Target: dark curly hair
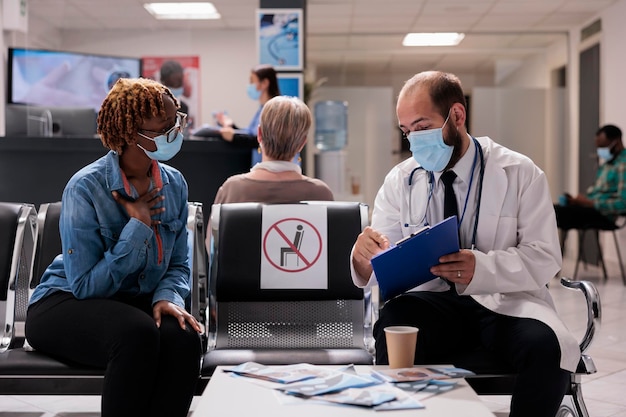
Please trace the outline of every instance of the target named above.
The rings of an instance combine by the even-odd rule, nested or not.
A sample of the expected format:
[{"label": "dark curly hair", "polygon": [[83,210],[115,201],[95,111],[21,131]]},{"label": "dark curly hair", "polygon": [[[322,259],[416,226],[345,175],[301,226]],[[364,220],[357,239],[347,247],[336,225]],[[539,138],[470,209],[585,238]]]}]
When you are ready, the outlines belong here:
[{"label": "dark curly hair", "polygon": [[598,129],[596,133],[596,135],[598,135],[604,132],[607,139],[611,141],[613,141],[617,139],[622,139],[622,133],[621,129],[614,125],[605,125]]},{"label": "dark curly hair", "polygon": [[136,144],[136,134],[145,120],[158,116],[165,117],[165,107],[163,101],[164,95],[171,98],[178,109],[179,102],[166,87],[154,80],[141,78],[134,79],[126,78],[120,78],[113,86],[104,100],[98,114],[97,125],[97,131],[104,146],[115,151],[121,155],[125,146]]}]

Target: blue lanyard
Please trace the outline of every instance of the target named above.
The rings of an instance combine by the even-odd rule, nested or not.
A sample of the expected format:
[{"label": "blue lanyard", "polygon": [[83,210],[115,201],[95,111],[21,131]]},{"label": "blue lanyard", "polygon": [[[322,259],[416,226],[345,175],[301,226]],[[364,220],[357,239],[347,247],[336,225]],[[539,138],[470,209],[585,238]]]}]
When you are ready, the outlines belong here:
[{"label": "blue lanyard", "polygon": [[[473,182],[475,169],[479,152],[480,147],[474,138],[474,142],[476,150],[473,161],[468,189],[466,196],[462,213],[460,218],[458,222],[459,226],[462,224],[467,207],[470,193]],[[481,155],[481,167],[484,163],[482,160],[482,152]],[[481,189],[482,187],[482,179],[481,181]],[[479,203],[480,206],[480,200]]]},{"label": "blue lanyard", "polygon": [[[472,137],[476,150],[473,161],[470,179],[461,217],[459,221],[459,225],[462,223],[468,204],[471,188],[473,184],[474,174],[478,156],[480,156],[480,164],[481,164],[479,176],[478,201],[475,216],[475,221],[472,235],[471,248],[474,249],[476,245],[476,239],[478,222],[482,195],[485,165],[483,150],[476,139]],[[405,223],[404,227],[415,227],[420,225],[418,224],[423,222],[423,226],[428,226],[427,215],[430,202],[433,193],[434,181],[434,175],[432,171],[427,171],[429,178],[429,188],[426,209],[423,218],[416,224]],[[411,198],[413,179],[414,173],[423,167],[416,167],[411,172],[408,178],[409,192],[408,210],[409,220],[410,222],[411,204]]]}]

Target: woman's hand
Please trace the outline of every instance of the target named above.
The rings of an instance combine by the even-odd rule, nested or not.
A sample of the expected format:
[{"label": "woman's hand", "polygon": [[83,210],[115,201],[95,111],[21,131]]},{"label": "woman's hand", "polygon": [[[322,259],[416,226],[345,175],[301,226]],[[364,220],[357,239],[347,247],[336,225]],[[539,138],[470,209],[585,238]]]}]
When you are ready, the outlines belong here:
[{"label": "woman's hand", "polygon": [[234,129],[231,127],[223,127],[220,129],[220,133],[223,139],[229,142],[231,142],[233,140],[234,136]]},{"label": "woman's hand", "polygon": [[231,127],[234,125],[234,121],[224,112],[219,112],[214,115],[215,119],[219,126],[226,127]]},{"label": "woman's hand", "polygon": [[189,323],[193,329],[200,333],[202,332],[202,328],[197,320],[183,308],[178,306],[175,304],[165,300],[160,300],[153,307],[153,317],[156,323],[157,327],[160,327],[161,321],[163,315],[171,315],[177,319],[181,328],[185,329],[187,323]]},{"label": "woman's hand", "polygon": [[155,225],[160,224],[160,220],[153,220],[152,217],[165,211],[165,207],[157,208],[153,207],[164,200],[165,196],[159,196],[160,188],[155,188],[140,197],[134,201],[128,200],[116,191],[112,192],[113,197],[117,203],[121,205],[126,211],[129,216],[136,218],[148,226],[151,227]]}]

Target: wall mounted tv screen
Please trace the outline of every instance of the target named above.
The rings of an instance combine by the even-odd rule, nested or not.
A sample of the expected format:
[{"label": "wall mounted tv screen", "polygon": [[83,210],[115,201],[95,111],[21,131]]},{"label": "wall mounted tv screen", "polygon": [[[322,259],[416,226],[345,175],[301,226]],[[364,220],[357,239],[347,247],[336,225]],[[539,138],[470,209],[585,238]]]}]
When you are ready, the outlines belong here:
[{"label": "wall mounted tv screen", "polygon": [[8,60],[8,103],[25,104],[50,107],[89,107],[98,111],[104,98],[116,80],[122,77],[138,78],[141,73],[141,58],[130,58],[47,50],[20,48],[10,48]]}]

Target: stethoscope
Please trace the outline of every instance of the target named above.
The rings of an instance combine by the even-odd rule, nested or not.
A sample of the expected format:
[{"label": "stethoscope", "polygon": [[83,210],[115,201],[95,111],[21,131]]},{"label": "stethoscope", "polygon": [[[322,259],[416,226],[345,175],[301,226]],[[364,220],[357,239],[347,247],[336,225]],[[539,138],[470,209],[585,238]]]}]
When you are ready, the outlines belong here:
[{"label": "stethoscope", "polygon": [[[476,151],[474,157],[468,189],[464,204],[463,210],[459,222],[459,226],[462,222],[466,211],[473,182],[475,169],[478,157],[480,157],[480,166],[478,192],[478,202],[475,214],[475,220],[473,230],[471,245],[471,249],[476,248],[476,243],[477,229],[482,197],[483,184],[485,167],[484,156],[482,148],[476,139],[472,136]],[[426,171],[429,177],[429,189],[426,207],[423,218],[416,224],[404,223],[404,227],[413,227],[428,226],[427,214],[434,187],[434,173],[431,171]],[[408,178],[409,193],[408,208],[409,221],[410,221],[412,194],[412,188],[414,174],[419,170],[425,170],[420,166],[412,170]]]}]

